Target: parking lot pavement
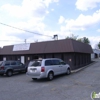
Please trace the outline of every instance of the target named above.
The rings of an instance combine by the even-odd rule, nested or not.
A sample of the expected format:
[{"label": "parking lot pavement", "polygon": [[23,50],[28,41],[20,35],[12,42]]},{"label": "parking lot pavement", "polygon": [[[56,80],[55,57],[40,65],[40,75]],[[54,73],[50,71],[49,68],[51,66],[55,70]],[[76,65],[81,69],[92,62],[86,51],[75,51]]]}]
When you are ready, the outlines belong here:
[{"label": "parking lot pavement", "polygon": [[91,100],[90,96],[91,92],[96,91],[94,92],[99,93],[100,91],[100,61],[99,61],[95,63],[82,70],[75,73],[73,73],[70,75],[63,75],[55,77],[53,81],[48,81],[45,79],[34,81],[29,77],[24,74],[16,74],[13,76],[12,77],[0,76],[0,100]]}]

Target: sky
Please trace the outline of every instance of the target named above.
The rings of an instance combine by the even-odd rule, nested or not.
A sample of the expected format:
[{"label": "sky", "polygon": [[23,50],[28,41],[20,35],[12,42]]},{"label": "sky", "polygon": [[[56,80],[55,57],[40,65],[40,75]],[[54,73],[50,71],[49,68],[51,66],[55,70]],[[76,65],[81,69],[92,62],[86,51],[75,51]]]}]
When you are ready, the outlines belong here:
[{"label": "sky", "polygon": [[[49,41],[54,40],[53,37],[53,35],[57,34],[58,35],[58,39],[64,39],[72,34],[76,35],[79,38],[85,37],[89,38],[91,46],[96,49],[96,45],[99,43],[100,39],[100,0],[0,0],[0,47],[2,47],[6,45],[18,44],[25,43],[25,38],[27,43],[45,41]],[[17,28],[24,29],[22,30],[15,29],[7,26],[5,26],[7,25],[9,25]],[[33,33],[44,34],[42,35],[37,35]],[[28,32],[24,31],[25,30],[30,31],[32,32]],[[5,25],[2,24],[7,24]]]}]

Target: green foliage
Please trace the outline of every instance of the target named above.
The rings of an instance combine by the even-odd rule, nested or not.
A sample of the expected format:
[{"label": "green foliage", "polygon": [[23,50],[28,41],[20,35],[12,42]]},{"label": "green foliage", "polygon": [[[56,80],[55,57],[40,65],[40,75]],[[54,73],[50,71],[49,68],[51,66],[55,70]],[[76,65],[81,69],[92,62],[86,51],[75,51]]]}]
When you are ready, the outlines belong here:
[{"label": "green foliage", "polygon": [[82,42],[82,38],[80,38],[78,39],[76,40]]},{"label": "green foliage", "polygon": [[77,40],[78,36],[75,36],[74,34],[70,34],[72,35],[66,37],[66,39],[72,39]]},{"label": "green foliage", "polygon": [[[75,34],[70,34],[72,35],[66,37],[66,39],[73,39],[87,44],[90,44],[90,40],[86,37],[81,38],[77,38],[79,37],[74,35]],[[99,43],[99,45],[100,45],[100,44]]]},{"label": "green foliage", "polygon": [[90,43],[90,42],[88,38],[84,37],[83,38],[83,43],[91,44]]},{"label": "green foliage", "polygon": [[98,44],[98,48],[100,49],[100,41]]}]

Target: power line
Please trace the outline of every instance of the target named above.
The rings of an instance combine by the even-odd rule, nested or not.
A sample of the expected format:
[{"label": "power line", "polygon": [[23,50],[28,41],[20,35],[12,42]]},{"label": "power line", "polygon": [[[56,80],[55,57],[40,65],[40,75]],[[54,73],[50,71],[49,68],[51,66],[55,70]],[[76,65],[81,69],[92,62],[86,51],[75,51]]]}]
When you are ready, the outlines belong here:
[{"label": "power line", "polygon": [[19,30],[23,31],[34,34],[39,35],[50,37],[53,37],[51,36],[42,34],[30,31],[19,28],[9,25],[5,24],[0,22],[0,24],[13,28]]},{"label": "power line", "polygon": [[12,42],[10,41],[19,42],[23,42],[25,41],[21,41],[11,40],[0,40],[1,41]]}]

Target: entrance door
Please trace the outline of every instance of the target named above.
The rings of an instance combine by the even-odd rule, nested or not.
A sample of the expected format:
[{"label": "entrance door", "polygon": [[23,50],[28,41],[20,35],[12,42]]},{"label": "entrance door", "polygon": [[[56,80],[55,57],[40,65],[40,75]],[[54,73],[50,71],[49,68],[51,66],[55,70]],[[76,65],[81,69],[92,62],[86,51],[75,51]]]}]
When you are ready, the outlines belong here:
[{"label": "entrance door", "polygon": [[24,56],[21,56],[21,61],[24,65],[25,64],[25,60]]}]

